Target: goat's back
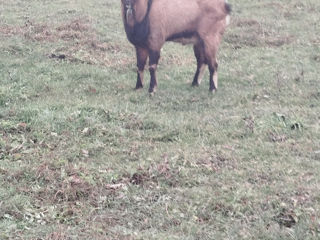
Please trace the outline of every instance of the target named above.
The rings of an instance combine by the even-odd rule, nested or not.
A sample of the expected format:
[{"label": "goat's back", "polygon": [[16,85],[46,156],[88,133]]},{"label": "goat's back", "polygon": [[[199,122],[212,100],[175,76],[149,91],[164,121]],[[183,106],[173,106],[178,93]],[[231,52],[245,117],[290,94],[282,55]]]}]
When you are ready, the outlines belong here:
[{"label": "goat's back", "polygon": [[[151,9],[149,17],[151,32],[157,30],[152,27],[161,25],[161,34],[167,37],[171,35],[179,32],[190,31],[197,31],[202,29],[200,28],[208,28],[204,25],[209,25],[214,26],[218,22],[223,20],[224,22],[228,14],[226,7],[226,4],[224,0],[153,0]],[[158,36],[160,33],[157,33]]]}]

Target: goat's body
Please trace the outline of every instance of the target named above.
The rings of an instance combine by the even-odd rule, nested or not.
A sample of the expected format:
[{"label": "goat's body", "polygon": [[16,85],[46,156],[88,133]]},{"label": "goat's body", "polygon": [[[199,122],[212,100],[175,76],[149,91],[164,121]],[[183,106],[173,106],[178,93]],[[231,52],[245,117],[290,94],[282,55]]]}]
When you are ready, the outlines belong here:
[{"label": "goat's body", "polygon": [[193,85],[198,85],[200,82],[204,64],[208,64],[210,73],[210,90],[213,91],[217,88],[217,67],[216,56],[221,37],[227,25],[227,18],[229,11],[228,6],[224,0],[127,0],[122,1],[134,1],[133,15],[131,16],[129,11],[124,4],[122,6],[124,23],[127,36],[130,42],[135,45],[137,51],[138,79],[136,88],[142,87],[143,73],[144,66],[149,56],[149,60],[151,79],[149,91],[152,93],[157,84],[155,73],[156,68],[160,55],[160,50],[166,41],[172,41],[184,44],[193,44],[198,65],[196,74],[194,78]]}]

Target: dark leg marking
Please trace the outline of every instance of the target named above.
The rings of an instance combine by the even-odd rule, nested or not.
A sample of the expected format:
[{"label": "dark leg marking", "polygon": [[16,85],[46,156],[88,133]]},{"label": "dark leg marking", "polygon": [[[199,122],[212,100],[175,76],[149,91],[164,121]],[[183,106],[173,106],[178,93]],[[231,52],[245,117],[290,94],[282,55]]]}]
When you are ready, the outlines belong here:
[{"label": "dark leg marking", "polygon": [[157,87],[157,84],[156,71],[160,56],[160,52],[158,51],[152,51],[152,49],[149,53],[149,66],[150,78],[151,76],[149,91],[150,93],[154,92],[156,87]]}]

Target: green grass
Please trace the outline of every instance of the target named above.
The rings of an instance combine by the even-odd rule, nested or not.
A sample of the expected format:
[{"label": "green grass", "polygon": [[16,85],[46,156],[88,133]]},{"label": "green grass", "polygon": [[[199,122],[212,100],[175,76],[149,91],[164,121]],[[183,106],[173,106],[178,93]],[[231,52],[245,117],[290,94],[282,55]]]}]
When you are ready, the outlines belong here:
[{"label": "green grass", "polygon": [[[160,89],[150,98],[146,89],[133,91],[136,77],[134,49],[126,39],[121,20],[119,0],[63,1],[13,0],[0,2],[0,239],[238,239],[320,239],[320,233],[320,74],[319,2],[315,0],[302,1],[292,0],[282,3],[271,1],[231,1],[233,8],[232,23],[225,34],[219,55],[220,88],[216,95],[209,94],[208,73],[199,88],[190,87],[195,68],[192,48],[170,43],[164,46],[158,72]],[[146,72],[146,86],[150,79]]]}]

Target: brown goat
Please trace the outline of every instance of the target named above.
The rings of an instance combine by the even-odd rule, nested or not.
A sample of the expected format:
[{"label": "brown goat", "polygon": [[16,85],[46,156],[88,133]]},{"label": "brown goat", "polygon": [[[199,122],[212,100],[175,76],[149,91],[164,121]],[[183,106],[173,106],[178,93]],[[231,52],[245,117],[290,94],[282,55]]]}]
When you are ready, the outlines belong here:
[{"label": "brown goat", "polygon": [[191,86],[199,86],[205,68],[205,64],[209,66],[210,78],[210,86],[209,90],[212,92],[216,90],[218,86],[218,76],[217,71],[218,65],[216,57],[218,49],[221,39],[229,20],[230,6],[223,0],[121,0],[123,21],[128,40],[135,46],[136,50],[138,73],[137,78],[136,89],[143,88],[143,72],[149,56],[149,69],[151,77],[149,91],[150,93],[154,92],[157,86],[156,71],[160,55],[161,49],[166,41],[172,41],[184,44],[194,44],[194,53],[197,60],[197,69]]}]

